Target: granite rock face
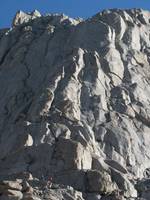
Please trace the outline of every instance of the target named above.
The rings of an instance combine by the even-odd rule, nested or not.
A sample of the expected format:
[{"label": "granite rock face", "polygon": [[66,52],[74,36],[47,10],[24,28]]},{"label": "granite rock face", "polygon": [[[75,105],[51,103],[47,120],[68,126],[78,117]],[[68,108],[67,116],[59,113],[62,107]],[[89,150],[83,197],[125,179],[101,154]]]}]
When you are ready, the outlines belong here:
[{"label": "granite rock face", "polygon": [[12,28],[0,30],[0,122],[0,199],[37,199],[94,200],[141,199],[146,200],[150,199],[150,146],[150,53],[150,12],[139,9],[125,10],[105,10],[86,20],[70,18],[64,15],[50,14],[43,16],[37,11],[30,13],[18,12],[13,21]]}]

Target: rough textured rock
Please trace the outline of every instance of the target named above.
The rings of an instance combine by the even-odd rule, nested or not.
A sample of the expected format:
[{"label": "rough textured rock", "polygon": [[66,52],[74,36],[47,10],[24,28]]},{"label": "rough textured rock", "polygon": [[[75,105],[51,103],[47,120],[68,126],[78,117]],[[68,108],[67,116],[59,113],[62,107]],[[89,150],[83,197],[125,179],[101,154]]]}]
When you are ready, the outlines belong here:
[{"label": "rough textured rock", "polygon": [[86,150],[81,144],[71,140],[72,139],[68,139],[60,138],[56,145],[55,149],[56,153],[55,152],[54,157],[56,161],[56,169],[57,167],[59,171],[69,170],[86,169],[91,169],[92,158],[90,154],[90,151]]},{"label": "rough textured rock", "polygon": [[15,26],[23,24],[21,23],[26,23],[30,20],[32,20],[38,17],[41,17],[41,14],[36,10],[31,13],[25,13],[21,11],[19,11],[17,12],[15,17],[13,21],[13,24],[11,25]]},{"label": "rough textured rock", "polygon": [[117,189],[112,183],[111,176],[110,178],[109,174],[103,171],[100,171],[92,170],[87,172],[87,191],[93,193],[106,194],[110,194],[116,189]]},{"label": "rough textured rock", "polygon": [[17,200],[21,200],[23,197],[23,195],[21,191],[22,189],[21,181],[17,180],[16,181],[4,180],[6,181],[1,181],[0,184],[0,199],[3,200],[7,199],[10,200],[8,199]]},{"label": "rough textured rock", "polygon": [[[26,13],[19,11],[14,18],[11,28],[0,30],[0,122],[0,181],[0,199],[37,199],[94,200],[125,199],[132,200],[139,199],[150,200],[149,184],[150,172],[150,139],[149,135],[150,131],[150,36],[150,12],[139,9],[124,10],[114,9],[112,10],[105,10],[86,20],[69,18],[63,14],[48,14],[44,17],[37,11]],[[16,181],[21,178],[20,184]]]}]

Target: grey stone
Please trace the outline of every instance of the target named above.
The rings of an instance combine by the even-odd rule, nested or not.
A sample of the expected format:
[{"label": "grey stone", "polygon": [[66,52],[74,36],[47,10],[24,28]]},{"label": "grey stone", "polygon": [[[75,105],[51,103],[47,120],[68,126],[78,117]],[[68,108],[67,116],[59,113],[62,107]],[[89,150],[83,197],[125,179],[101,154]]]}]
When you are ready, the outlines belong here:
[{"label": "grey stone", "polygon": [[100,200],[101,199],[101,195],[97,194],[95,194],[89,193],[88,195],[87,193],[86,199],[89,200]]},{"label": "grey stone", "polygon": [[91,192],[92,193],[108,194],[113,192],[112,191],[116,189],[114,184],[112,183],[110,175],[104,171],[103,171],[92,170],[87,172],[87,191]]},{"label": "grey stone", "polygon": [[71,170],[69,171],[64,171],[57,173],[55,173],[55,179],[54,181],[58,183],[62,184],[66,186],[66,185],[71,186],[78,191],[86,191],[86,172],[83,170]]},{"label": "grey stone", "polygon": [[123,191],[125,197],[129,198],[131,197],[136,198],[137,196],[137,191],[135,187],[133,186],[132,182],[130,182],[125,175],[120,173],[120,172],[113,170],[112,169],[111,174],[113,178],[111,179],[115,182],[116,182],[117,185],[120,190]]},{"label": "grey stone", "polygon": [[100,157],[98,157],[94,155],[93,154],[92,161],[92,168],[93,170],[104,171],[110,172],[109,167],[104,161],[104,159]]},{"label": "grey stone", "polygon": [[[15,15],[11,28],[0,30],[0,119],[0,179],[14,181],[18,177],[29,182],[32,188],[39,193],[39,198],[63,199],[84,199],[90,191],[95,199],[98,193],[104,193],[103,198],[117,198],[113,193],[113,188],[121,190],[123,198],[133,199],[138,198],[142,195],[149,195],[148,189],[142,191],[135,187],[136,181],[140,182],[144,177],[149,181],[150,155],[150,139],[149,135],[150,129],[150,86],[150,61],[149,12],[141,9],[133,9],[127,10],[114,9],[105,10],[86,20],[73,19],[63,14],[50,14],[43,16],[37,11],[26,13],[19,10]],[[56,181],[58,188],[53,190],[48,188],[45,195],[42,183],[48,184],[52,176],[52,184]],[[18,174],[29,172],[33,175],[30,180]],[[72,185],[72,190],[66,188]]]},{"label": "grey stone", "polygon": [[105,163],[106,163],[110,166],[125,174],[127,173],[127,170],[117,162],[115,160],[107,159],[106,158]]},{"label": "grey stone", "polygon": [[23,196],[22,192],[16,190],[12,190],[8,189],[7,192],[6,190],[4,194],[3,192],[3,194],[0,198],[4,200],[7,200],[5,199],[10,200],[21,200]]},{"label": "grey stone", "polygon": [[91,169],[92,162],[92,158],[90,152],[81,145],[81,144],[69,139],[61,138],[60,138],[56,145],[56,152],[55,157],[57,164],[58,169],[62,171],[63,170],[84,169]]},{"label": "grey stone", "polygon": [[13,190],[18,190],[18,191],[22,190],[22,187],[20,182],[16,181],[3,180],[5,181],[1,181],[0,184],[0,192],[4,193],[2,192],[6,190],[8,189]]},{"label": "grey stone", "polygon": [[16,14],[15,18],[13,20],[13,24],[11,25],[15,26],[19,25],[23,23],[27,23],[28,21],[37,17],[41,17],[41,14],[36,10],[35,10],[31,13],[25,13],[22,11],[18,11]]}]

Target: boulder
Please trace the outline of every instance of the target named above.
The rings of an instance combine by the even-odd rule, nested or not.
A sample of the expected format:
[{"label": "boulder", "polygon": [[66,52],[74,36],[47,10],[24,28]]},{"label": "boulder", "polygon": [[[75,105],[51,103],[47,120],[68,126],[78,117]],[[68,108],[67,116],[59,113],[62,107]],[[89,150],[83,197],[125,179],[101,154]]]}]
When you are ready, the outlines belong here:
[{"label": "boulder", "polygon": [[22,192],[15,190],[11,190],[9,189],[3,193],[1,197],[0,195],[0,199],[3,200],[21,200],[23,196]]},{"label": "boulder", "polygon": [[20,182],[16,181],[4,180],[5,181],[0,181],[0,192],[3,193],[3,191],[10,189],[11,190],[16,190],[21,191],[22,189],[22,184],[21,186]]},{"label": "boulder", "polygon": [[62,170],[72,170],[79,169],[77,170],[84,169],[91,169],[92,159],[92,157],[90,151],[84,147],[79,143],[70,139],[66,139],[61,137],[58,141],[55,148],[56,150],[55,157],[56,161],[56,165],[57,169]]},{"label": "boulder", "polygon": [[120,190],[123,191],[125,197],[129,198],[130,197],[135,198],[137,197],[137,193],[136,189],[134,185],[134,183],[133,183],[129,180],[128,179],[126,175],[117,171],[113,169],[111,169],[111,173],[112,179],[117,185]]},{"label": "boulder", "polygon": [[63,171],[59,173],[56,173],[55,175],[54,182],[59,183],[57,184],[62,184],[66,186],[71,186],[78,191],[84,191],[82,192],[86,191],[86,171],[82,170],[69,170],[71,171],[66,170],[68,171]]},{"label": "boulder", "polygon": [[88,171],[87,172],[87,191],[93,193],[108,194],[112,193],[112,191],[116,189],[116,187],[114,183],[113,185],[110,175],[106,172],[104,171],[90,170]]}]

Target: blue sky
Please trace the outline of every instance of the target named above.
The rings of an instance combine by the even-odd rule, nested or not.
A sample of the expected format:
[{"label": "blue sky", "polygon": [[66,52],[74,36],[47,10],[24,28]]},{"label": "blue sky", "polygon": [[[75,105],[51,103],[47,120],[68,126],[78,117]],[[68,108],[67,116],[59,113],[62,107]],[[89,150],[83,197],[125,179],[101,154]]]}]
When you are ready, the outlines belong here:
[{"label": "blue sky", "polygon": [[0,28],[9,27],[14,16],[17,10],[30,11],[34,10],[35,9],[39,10],[42,14],[49,13],[64,13],[72,17],[81,17],[86,18],[91,16],[95,14],[101,10],[108,8],[143,8],[149,10],[150,10],[150,0],[0,0]]}]

